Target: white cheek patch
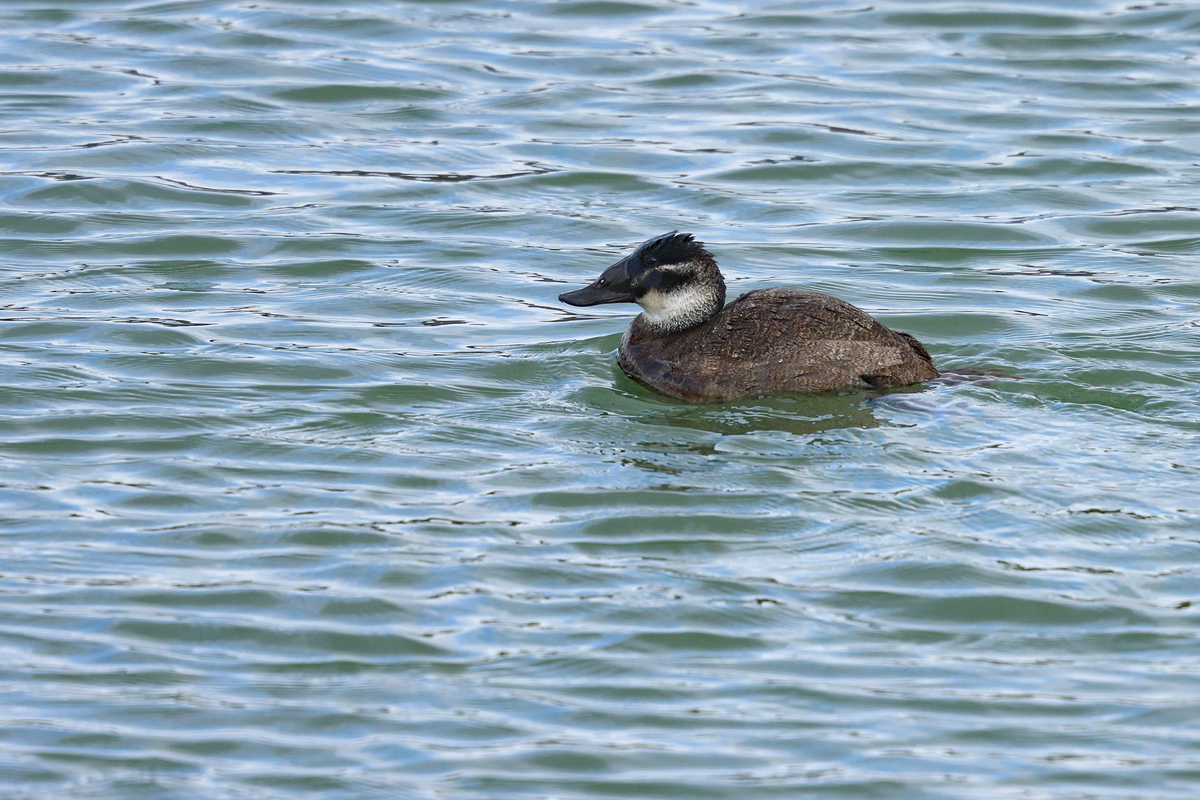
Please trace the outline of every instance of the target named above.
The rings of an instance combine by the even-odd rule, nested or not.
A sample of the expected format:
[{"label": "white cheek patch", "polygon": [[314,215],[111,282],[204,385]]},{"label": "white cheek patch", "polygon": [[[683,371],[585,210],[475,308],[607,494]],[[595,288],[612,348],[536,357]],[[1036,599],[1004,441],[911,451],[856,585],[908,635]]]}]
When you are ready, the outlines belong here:
[{"label": "white cheek patch", "polygon": [[645,321],[656,328],[667,330],[677,330],[689,327],[705,320],[713,313],[714,299],[712,291],[707,288],[693,285],[684,285],[665,293],[652,289],[636,300],[644,311]]}]

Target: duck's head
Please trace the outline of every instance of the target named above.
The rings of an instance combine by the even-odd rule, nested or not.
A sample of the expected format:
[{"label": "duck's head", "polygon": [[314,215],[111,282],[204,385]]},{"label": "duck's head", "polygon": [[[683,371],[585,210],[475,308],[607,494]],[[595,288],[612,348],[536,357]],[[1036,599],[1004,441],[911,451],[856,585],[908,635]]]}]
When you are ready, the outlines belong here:
[{"label": "duck's head", "polygon": [[725,284],[714,258],[691,234],[674,231],[646,240],[632,254],[607,268],[596,281],[584,288],[561,294],[558,300],[574,306],[589,306],[606,303],[635,302],[642,306],[644,323],[664,333],[687,329],[707,320],[722,309],[725,299]]}]

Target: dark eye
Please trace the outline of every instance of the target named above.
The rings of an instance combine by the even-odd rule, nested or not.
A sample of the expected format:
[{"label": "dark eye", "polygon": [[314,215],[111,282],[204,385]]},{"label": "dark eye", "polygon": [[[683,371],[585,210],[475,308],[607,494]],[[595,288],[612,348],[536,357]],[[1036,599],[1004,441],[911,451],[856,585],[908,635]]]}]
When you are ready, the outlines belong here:
[{"label": "dark eye", "polygon": [[657,257],[649,256],[644,259],[644,263],[648,266],[655,266],[659,263]]}]

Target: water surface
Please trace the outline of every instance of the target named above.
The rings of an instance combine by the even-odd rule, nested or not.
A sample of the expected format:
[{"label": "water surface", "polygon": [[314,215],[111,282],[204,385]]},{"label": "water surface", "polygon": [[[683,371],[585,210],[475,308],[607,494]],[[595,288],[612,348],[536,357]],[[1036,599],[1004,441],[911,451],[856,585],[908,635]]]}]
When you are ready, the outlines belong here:
[{"label": "water surface", "polygon": [[[1196,613],[1200,515],[1200,277],[1200,71],[1200,10],[1190,3],[810,2],[484,2],[9,0],[0,7],[0,499],[0,777],[9,798],[764,799],[1195,798],[1200,792],[1200,620]],[[733,293],[784,283],[832,293],[921,338],[942,368],[993,376],[888,394],[756,398],[714,406],[679,405],[625,379],[611,358],[633,307],[575,310],[556,302],[646,237],[677,228],[696,233],[720,259]]]}]

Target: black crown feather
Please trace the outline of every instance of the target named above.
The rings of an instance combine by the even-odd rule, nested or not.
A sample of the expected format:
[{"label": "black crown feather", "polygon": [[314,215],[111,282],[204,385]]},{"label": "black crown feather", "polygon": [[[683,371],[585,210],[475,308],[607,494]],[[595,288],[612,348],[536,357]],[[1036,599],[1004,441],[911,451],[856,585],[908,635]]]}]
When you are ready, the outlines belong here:
[{"label": "black crown feather", "polygon": [[680,232],[676,230],[650,239],[641,244],[630,257],[631,265],[637,265],[637,272],[660,265],[682,263],[712,257],[701,242],[695,240],[692,234]]}]

